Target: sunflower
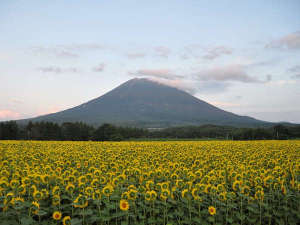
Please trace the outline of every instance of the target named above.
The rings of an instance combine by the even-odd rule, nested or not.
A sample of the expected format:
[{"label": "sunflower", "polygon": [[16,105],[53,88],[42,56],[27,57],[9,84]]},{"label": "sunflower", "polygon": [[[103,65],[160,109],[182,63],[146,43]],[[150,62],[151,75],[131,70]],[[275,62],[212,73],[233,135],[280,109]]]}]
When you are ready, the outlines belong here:
[{"label": "sunflower", "polygon": [[100,200],[101,198],[101,191],[99,190],[95,190],[97,191],[94,191],[92,196],[93,200]]},{"label": "sunflower", "polygon": [[111,195],[113,191],[113,187],[109,184],[107,185],[102,189],[102,193],[107,197]]},{"label": "sunflower", "polygon": [[107,180],[104,176],[100,176],[99,180],[101,184],[105,184]]},{"label": "sunflower", "polygon": [[123,199],[121,199],[120,202],[120,209],[123,211],[127,211],[129,208],[129,204],[127,200]]},{"label": "sunflower", "polygon": [[30,193],[33,194],[37,189],[35,185],[32,185],[29,190],[30,190]]},{"label": "sunflower", "polygon": [[136,189],[135,185],[129,185],[127,189],[129,190],[133,189],[136,190]]},{"label": "sunflower", "polygon": [[60,192],[60,187],[58,186],[54,186],[52,190],[52,194],[54,195],[58,195]]},{"label": "sunflower", "polygon": [[93,179],[91,183],[92,186],[95,187],[99,187],[100,183],[98,179]]},{"label": "sunflower", "polygon": [[216,213],[216,208],[212,206],[209,206],[208,211],[210,215],[215,215]]},{"label": "sunflower", "polygon": [[128,200],[129,198],[128,192],[126,192],[128,191],[124,192],[121,194],[121,198],[124,199]]},{"label": "sunflower", "polygon": [[49,196],[49,192],[48,191],[46,188],[43,188],[41,191],[43,195],[43,199],[45,199]]},{"label": "sunflower", "polygon": [[184,189],[181,193],[182,198],[187,198],[188,196],[188,189]]},{"label": "sunflower", "polygon": [[131,200],[135,200],[137,197],[137,191],[134,189],[130,189],[128,192],[128,199]]},{"label": "sunflower", "polygon": [[165,201],[167,200],[167,199],[170,195],[170,191],[167,189],[164,190],[163,189],[160,195],[160,198]]},{"label": "sunflower", "polygon": [[69,183],[75,183],[77,179],[76,178],[74,175],[70,175],[69,177],[68,175],[68,179]]},{"label": "sunflower", "polygon": [[255,194],[255,199],[260,200],[262,201],[264,198],[264,191],[260,190],[257,190]]},{"label": "sunflower", "polygon": [[59,195],[53,195],[52,200],[52,205],[56,206],[59,205],[60,205],[60,200],[61,200]]},{"label": "sunflower", "polygon": [[198,188],[193,188],[192,191],[192,195],[195,200],[201,200],[200,192]]},{"label": "sunflower", "polygon": [[268,188],[269,188],[273,181],[273,177],[272,176],[268,176],[264,178],[264,186]]},{"label": "sunflower", "polygon": [[224,201],[228,200],[227,199],[227,192],[223,192],[218,195],[219,200]]},{"label": "sunflower", "polygon": [[162,190],[170,189],[169,188],[169,183],[168,182],[164,182],[160,184]]},{"label": "sunflower", "polygon": [[171,179],[175,181],[178,179],[178,175],[175,173],[174,172],[171,176]]},{"label": "sunflower", "polygon": [[88,206],[88,200],[87,202],[86,197],[80,194],[79,195],[76,199],[75,199],[73,203],[74,203],[74,207],[77,208],[84,208]]},{"label": "sunflower", "polygon": [[151,192],[150,190],[151,196],[151,200],[156,200],[157,196],[157,195],[156,191],[152,190]]},{"label": "sunflower", "polygon": [[12,192],[10,192],[6,194],[6,198],[7,202],[9,202],[13,199],[14,195]]},{"label": "sunflower", "polygon": [[63,225],[70,225],[71,223],[71,217],[69,216],[65,216],[62,221],[63,221]]},{"label": "sunflower", "polygon": [[219,184],[218,183],[217,188],[218,193],[221,193],[225,191],[225,188],[223,184]]},{"label": "sunflower", "polygon": [[15,197],[17,198],[13,198],[11,202],[12,202],[12,205],[16,206],[14,205],[18,206],[23,203],[24,203],[24,199],[20,197]]},{"label": "sunflower", "polygon": [[78,178],[78,182],[81,183],[86,183],[87,179],[86,176],[81,176]]},{"label": "sunflower", "polygon": [[212,186],[211,184],[207,184],[205,187],[205,188],[204,192],[208,194],[209,193],[210,193]]},{"label": "sunflower", "polygon": [[52,218],[55,220],[57,220],[57,221],[61,219],[62,215],[61,212],[57,211],[53,212]]},{"label": "sunflower", "polygon": [[235,191],[239,191],[241,186],[241,181],[237,180],[235,180],[232,185],[233,190]]},{"label": "sunflower", "polygon": [[38,214],[40,206],[38,202],[37,201],[33,201],[31,204],[32,213],[34,214]]},{"label": "sunflower", "polygon": [[95,175],[93,176],[99,177],[101,175],[101,171],[99,169],[95,169],[97,170],[94,170],[93,174]]},{"label": "sunflower", "polygon": [[154,188],[154,184],[153,180],[149,180],[146,182],[146,186],[147,190],[150,190]]},{"label": "sunflower", "polygon": [[69,194],[73,194],[75,187],[72,183],[68,183],[67,187],[66,185],[66,190]]},{"label": "sunflower", "polygon": [[287,191],[285,185],[281,185],[281,190],[284,195],[286,195]]},{"label": "sunflower", "polygon": [[151,201],[151,191],[147,191],[145,194],[145,200],[147,201]]},{"label": "sunflower", "polygon": [[39,191],[36,190],[33,194],[33,198],[36,200],[40,200],[43,199],[43,193]]},{"label": "sunflower", "polygon": [[94,191],[92,187],[87,187],[86,186],[85,191],[86,196],[91,197]]},{"label": "sunflower", "polygon": [[10,187],[13,189],[17,188],[19,184],[19,181],[15,179],[12,179],[10,182]]},{"label": "sunflower", "polygon": [[10,184],[6,181],[8,180],[2,179],[0,181],[0,187],[4,188],[5,190],[9,185]]}]

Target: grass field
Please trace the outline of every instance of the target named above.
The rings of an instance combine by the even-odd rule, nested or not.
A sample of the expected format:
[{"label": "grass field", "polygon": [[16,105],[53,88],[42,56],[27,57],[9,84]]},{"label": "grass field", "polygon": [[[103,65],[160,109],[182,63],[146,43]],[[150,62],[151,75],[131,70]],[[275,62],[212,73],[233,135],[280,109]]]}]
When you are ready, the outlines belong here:
[{"label": "grass field", "polygon": [[300,224],[300,141],[220,141],[116,142],[54,142],[22,141],[0,141],[0,224],[106,224],[241,224]]}]

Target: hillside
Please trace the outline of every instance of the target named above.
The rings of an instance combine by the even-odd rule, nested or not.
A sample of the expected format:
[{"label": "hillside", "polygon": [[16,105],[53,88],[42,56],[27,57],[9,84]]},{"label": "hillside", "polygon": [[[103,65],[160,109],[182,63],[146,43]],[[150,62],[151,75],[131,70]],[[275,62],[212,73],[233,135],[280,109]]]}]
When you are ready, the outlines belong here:
[{"label": "hillside", "polygon": [[225,111],[195,97],[179,89],[161,84],[147,79],[139,79],[135,78],[124,83],[106,94],[76,107],[55,113],[19,121],[21,123],[25,123],[30,120],[35,122],[40,121],[48,121],[60,123],[67,122],[75,122],[80,121],[94,125],[99,125],[103,123],[111,123],[117,125],[131,126],[152,128],[188,125],[201,125],[205,124],[224,125],[243,127],[254,127],[267,125],[272,123],[269,123],[245,116],[241,116]]}]

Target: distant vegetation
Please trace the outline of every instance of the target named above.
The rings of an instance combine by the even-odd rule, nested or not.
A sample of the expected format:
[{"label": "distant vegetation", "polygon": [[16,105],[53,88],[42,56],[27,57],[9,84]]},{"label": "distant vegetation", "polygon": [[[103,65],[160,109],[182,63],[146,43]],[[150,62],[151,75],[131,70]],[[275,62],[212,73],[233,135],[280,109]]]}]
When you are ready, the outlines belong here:
[{"label": "distant vegetation", "polygon": [[287,126],[279,124],[268,128],[240,128],[228,126],[205,125],[199,126],[176,127],[161,129],[145,129],[129,127],[120,127],[109,124],[104,124],[96,128],[81,122],[57,124],[50,122],[30,122],[26,125],[19,125],[14,121],[0,123],[0,139],[5,140],[61,140],[84,141],[90,140],[97,141],[117,141],[135,139],[152,139],[218,139],[241,140],[256,140],[279,139],[291,139],[300,138],[300,126]]}]

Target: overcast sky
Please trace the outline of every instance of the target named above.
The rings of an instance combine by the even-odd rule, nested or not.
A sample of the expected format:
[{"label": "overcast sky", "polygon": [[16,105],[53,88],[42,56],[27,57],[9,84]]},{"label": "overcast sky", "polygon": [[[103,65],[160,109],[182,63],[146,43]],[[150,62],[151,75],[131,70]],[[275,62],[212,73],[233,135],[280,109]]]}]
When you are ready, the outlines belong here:
[{"label": "overcast sky", "polygon": [[269,121],[287,121],[300,123],[300,0],[247,1],[153,0],[96,1],[84,0],[80,1],[46,0],[41,1],[21,0],[0,0],[0,120],[20,119],[55,112],[75,106],[101,95],[124,82],[135,77],[145,77],[183,89],[203,100],[228,111]]}]

